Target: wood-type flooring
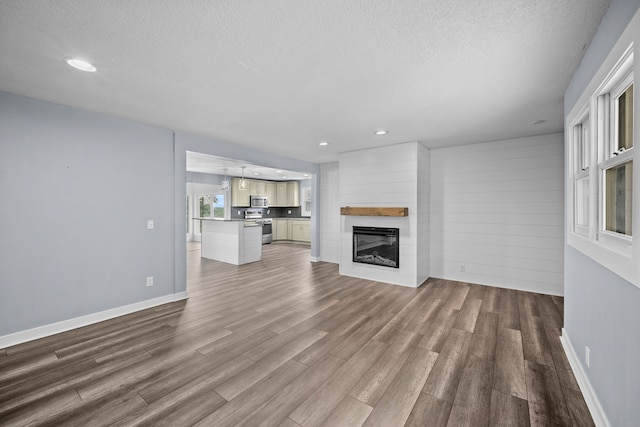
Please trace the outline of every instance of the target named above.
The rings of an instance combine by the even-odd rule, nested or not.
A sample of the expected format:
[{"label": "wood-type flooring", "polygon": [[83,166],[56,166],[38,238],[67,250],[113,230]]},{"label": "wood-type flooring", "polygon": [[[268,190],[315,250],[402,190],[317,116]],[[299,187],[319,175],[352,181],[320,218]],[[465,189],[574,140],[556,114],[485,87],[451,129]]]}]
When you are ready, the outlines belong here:
[{"label": "wood-type flooring", "polygon": [[563,298],[436,279],[414,289],[338,275],[337,264],[309,262],[309,247],[293,244],[265,245],[262,261],[238,267],[201,258],[197,245],[188,251],[188,300],[163,305],[64,333],[0,350],[0,426],[44,425],[49,426],[305,426],[588,426],[593,424],[559,340],[563,319]]}]

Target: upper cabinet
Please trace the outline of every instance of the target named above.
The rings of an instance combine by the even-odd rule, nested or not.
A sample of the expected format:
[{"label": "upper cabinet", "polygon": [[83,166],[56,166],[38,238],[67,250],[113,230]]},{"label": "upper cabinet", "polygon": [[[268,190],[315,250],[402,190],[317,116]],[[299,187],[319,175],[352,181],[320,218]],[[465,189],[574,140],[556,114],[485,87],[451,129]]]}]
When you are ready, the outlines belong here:
[{"label": "upper cabinet", "polygon": [[241,189],[240,186],[241,178],[231,178],[231,206],[236,207],[250,207],[250,193],[249,189]]},{"label": "upper cabinet", "polygon": [[250,195],[266,195],[268,201],[269,207],[300,207],[299,192],[299,181],[276,182],[246,179],[247,183],[247,188],[243,190],[240,187],[241,178],[231,178],[231,205],[234,207],[250,207]]}]

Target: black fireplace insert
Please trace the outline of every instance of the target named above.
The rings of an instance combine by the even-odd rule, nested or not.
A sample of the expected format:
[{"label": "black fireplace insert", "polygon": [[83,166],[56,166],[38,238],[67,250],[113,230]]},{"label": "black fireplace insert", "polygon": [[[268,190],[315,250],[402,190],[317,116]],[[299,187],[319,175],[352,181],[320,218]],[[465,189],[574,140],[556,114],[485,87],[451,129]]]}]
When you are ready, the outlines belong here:
[{"label": "black fireplace insert", "polygon": [[399,268],[399,228],[362,227],[358,226],[353,226],[353,262],[377,265],[394,268]]}]

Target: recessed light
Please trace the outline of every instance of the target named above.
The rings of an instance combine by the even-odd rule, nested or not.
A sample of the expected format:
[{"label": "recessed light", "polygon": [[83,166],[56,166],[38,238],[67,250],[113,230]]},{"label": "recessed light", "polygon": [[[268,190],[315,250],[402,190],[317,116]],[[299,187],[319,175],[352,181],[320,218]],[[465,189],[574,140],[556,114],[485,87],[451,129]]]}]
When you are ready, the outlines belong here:
[{"label": "recessed light", "polygon": [[258,176],[261,174],[258,172],[254,172],[253,174],[254,176]]},{"label": "recessed light", "polygon": [[276,173],[280,174],[284,171],[281,170],[277,170]]},{"label": "recessed light", "polygon": [[303,174],[303,177],[307,177],[310,175],[307,174]]},{"label": "recessed light", "polygon": [[282,175],[281,178],[287,178],[287,176],[286,175]]},{"label": "recessed light", "polygon": [[319,143],[319,146],[328,146],[329,144],[328,142],[324,141],[323,141]]},{"label": "recessed light", "polygon": [[546,120],[540,119],[542,120],[538,120],[534,122],[533,121],[533,125],[537,125],[541,124],[546,123]]},{"label": "recessed light", "polygon": [[98,69],[92,64],[86,61],[80,59],[70,58],[66,58],[65,61],[70,66],[82,71],[89,72],[94,72]]},{"label": "recessed light", "polygon": [[375,135],[379,135],[380,136],[388,134],[388,131],[386,130],[381,130],[383,129],[375,131]]}]

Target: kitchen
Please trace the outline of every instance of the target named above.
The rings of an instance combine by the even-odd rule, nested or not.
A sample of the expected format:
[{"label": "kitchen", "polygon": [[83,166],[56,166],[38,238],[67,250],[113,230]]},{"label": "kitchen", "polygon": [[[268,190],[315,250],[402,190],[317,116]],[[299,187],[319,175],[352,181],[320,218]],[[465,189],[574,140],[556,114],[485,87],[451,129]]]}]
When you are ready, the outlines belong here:
[{"label": "kitchen", "polygon": [[311,245],[311,179],[308,173],[275,169],[254,165],[247,162],[222,158],[200,153],[187,152],[187,240],[190,250],[196,250],[199,245],[202,257],[239,265],[260,260],[263,245],[287,243]]}]

